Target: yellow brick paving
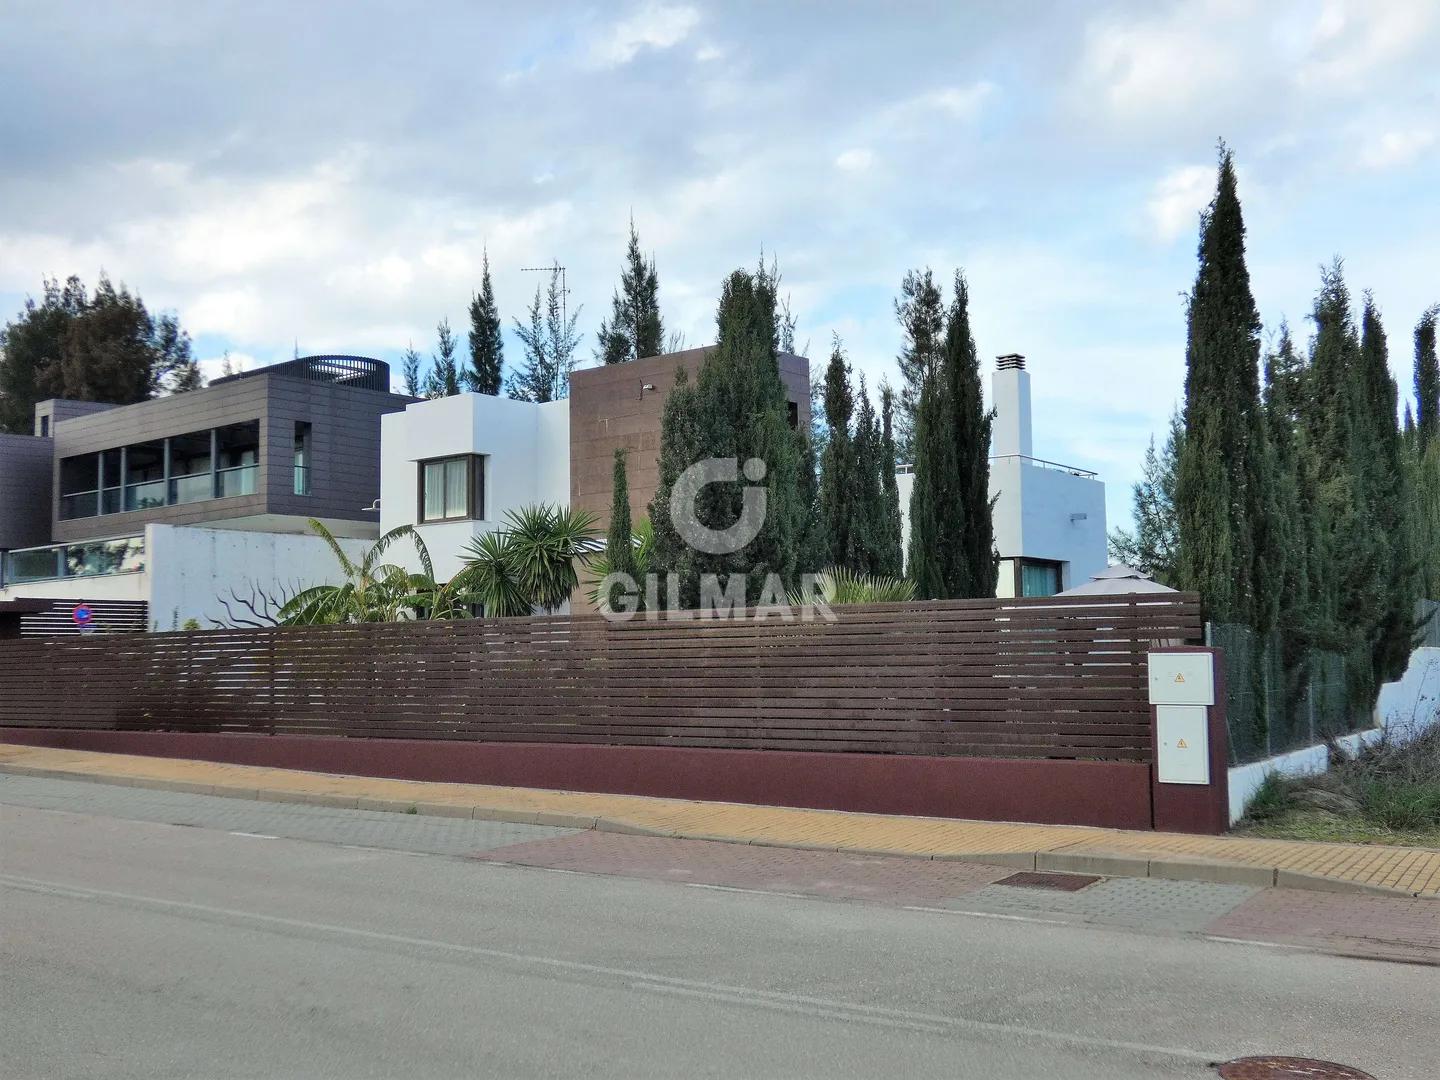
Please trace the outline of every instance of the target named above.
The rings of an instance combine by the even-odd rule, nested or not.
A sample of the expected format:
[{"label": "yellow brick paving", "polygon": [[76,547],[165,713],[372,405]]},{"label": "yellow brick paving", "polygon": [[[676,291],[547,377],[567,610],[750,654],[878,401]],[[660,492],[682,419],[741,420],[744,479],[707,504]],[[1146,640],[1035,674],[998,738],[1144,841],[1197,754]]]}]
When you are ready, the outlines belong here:
[{"label": "yellow brick paving", "polygon": [[1225,881],[1224,867],[1245,867],[1304,875],[1313,888],[1363,887],[1440,898],[1440,850],[1371,845],[1319,843],[924,818],[452,783],[426,783],[214,763],[0,744],[0,770],[21,773],[45,772],[107,782],[213,790],[217,794],[355,805],[366,799],[382,809],[442,812],[450,808],[464,816],[520,818],[555,816],[573,823],[688,837],[772,845],[892,853],[921,857],[986,859],[1022,865],[1044,853],[1059,858],[1109,860],[1103,873],[1138,875],[1183,867],[1197,876]]}]

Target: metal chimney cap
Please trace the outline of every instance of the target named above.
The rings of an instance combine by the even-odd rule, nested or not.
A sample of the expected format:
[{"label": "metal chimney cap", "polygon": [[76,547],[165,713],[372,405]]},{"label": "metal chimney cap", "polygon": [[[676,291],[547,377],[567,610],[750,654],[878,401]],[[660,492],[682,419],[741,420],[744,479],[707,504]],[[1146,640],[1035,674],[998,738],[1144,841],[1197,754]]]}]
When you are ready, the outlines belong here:
[{"label": "metal chimney cap", "polygon": [[1014,353],[997,355],[997,366],[998,370],[1025,370],[1025,358],[1022,354]]}]

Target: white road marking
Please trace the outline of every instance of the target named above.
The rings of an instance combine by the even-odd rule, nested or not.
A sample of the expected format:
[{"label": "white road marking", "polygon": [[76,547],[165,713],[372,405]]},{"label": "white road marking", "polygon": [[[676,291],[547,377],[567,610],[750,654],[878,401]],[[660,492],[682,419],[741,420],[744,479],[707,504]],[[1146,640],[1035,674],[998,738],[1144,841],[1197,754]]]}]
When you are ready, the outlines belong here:
[{"label": "white road marking", "polygon": [[114,891],[73,886],[57,882],[0,874],[0,886],[34,893],[94,902],[107,902],[178,914],[232,920],[259,928],[271,927],[407,946],[529,966],[622,980],[634,989],[707,998],[787,1012],[832,1017],[848,1023],[862,1022],[887,1026],[902,1026],[954,1033],[966,1032],[1036,1039],[1083,1048],[1155,1055],[1206,1065],[1233,1055],[1126,1041],[953,1016],[947,1016],[668,976],[663,974],[423,938]]}]

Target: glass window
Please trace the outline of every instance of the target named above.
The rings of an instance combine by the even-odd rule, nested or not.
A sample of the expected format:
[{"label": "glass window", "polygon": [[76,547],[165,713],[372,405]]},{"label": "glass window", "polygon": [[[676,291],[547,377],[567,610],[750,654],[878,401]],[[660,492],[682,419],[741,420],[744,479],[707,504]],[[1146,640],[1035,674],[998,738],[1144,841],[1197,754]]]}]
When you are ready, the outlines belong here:
[{"label": "glass window", "polygon": [[1060,564],[1026,560],[1021,563],[1021,596],[1050,596],[1060,592]]},{"label": "glass window", "polygon": [[423,522],[483,517],[483,457],[467,455],[458,457],[420,463],[421,490],[419,519]]},{"label": "glass window", "polygon": [[310,462],[311,424],[307,422],[296,422],[294,437],[294,494],[307,495],[311,494],[310,477]]},{"label": "glass window", "polygon": [[100,455],[92,453],[62,459],[60,466],[60,506],[59,515],[62,520],[93,516],[99,513]]},{"label": "glass window", "polygon": [[259,421],[255,420],[216,429],[217,457],[216,497],[226,497],[255,494],[257,490],[259,453]]},{"label": "glass window", "polygon": [[208,430],[173,437],[169,440],[170,456],[170,502],[174,504],[191,502],[213,498],[215,485],[211,467],[212,433]]},{"label": "glass window", "polygon": [[165,481],[165,445],[162,441],[133,445],[125,448],[125,480],[123,506],[126,511],[146,510],[167,505],[167,487]]}]

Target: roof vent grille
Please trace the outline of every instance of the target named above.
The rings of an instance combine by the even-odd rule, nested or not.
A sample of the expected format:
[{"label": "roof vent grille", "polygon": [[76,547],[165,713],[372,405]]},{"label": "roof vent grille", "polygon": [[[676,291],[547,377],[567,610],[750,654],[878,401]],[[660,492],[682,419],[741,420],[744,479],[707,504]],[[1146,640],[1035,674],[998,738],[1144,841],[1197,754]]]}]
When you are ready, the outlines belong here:
[{"label": "roof vent grille", "polygon": [[1011,370],[1025,370],[1025,357],[1017,353],[1012,353],[997,356],[997,368],[1002,371]]}]

